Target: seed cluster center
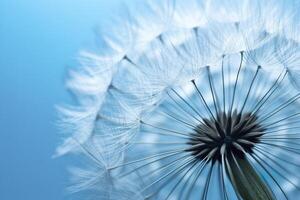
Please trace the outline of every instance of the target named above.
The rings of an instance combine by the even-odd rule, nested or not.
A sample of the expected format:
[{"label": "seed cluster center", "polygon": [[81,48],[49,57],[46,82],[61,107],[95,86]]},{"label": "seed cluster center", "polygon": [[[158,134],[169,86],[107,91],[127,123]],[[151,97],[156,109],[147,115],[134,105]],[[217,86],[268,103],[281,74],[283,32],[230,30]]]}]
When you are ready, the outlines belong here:
[{"label": "seed cluster center", "polygon": [[265,130],[259,123],[259,121],[256,115],[252,113],[248,112],[243,113],[236,110],[226,113],[225,112],[221,112],[216,115],[209,118],[204,118],[199,125],[195,128],[193,133],[190,134],[190,138],[188,142],[190,146],[187,151],[191,152],[197,159],[209,159],[215,161],[221,161],[222,157],[230,154],[242,158],[244,157],[246,153],[253,153],[253,147],[258,143],[260,138]]}]

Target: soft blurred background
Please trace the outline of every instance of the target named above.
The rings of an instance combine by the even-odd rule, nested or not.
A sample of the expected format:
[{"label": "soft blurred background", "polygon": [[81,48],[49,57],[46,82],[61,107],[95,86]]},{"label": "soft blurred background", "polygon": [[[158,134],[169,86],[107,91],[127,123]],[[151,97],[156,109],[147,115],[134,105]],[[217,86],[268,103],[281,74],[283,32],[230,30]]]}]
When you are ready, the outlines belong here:
[{"label": "soft blurred background", "polygon": [[94,42],[95,37],[94,30],[95,26],[101,24],[107,15],[112,15],[114,9],[120,0],[7,0],[0,0],[0,7],[0,141],[0,200],[54,200],[69,199],[65,189],[68,184],[68,174],[66,168],[73,160],[66,157],[52,159],[56,146],[62,141],[55,123],[56,119],[55,105],[72,101],[64,87],[64,80],[67,68],[76,66],[76,57],[80,48],[89,48]]}]

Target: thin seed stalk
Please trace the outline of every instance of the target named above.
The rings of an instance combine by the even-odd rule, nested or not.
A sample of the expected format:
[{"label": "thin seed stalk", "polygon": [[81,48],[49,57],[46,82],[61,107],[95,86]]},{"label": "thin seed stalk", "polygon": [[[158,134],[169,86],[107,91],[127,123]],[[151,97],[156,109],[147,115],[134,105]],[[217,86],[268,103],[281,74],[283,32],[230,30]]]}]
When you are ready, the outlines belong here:
[{"label": "thin seed stalk", "polygon": [[253,167],[246,157],[242,158],[230,156],[227,157],[228,161],[228,162],[226,166],[226,173],[227,173],[234,188],[237,194],[244,200],[274,200],[276,199],[274,195],[265,182],[259,175]]}]

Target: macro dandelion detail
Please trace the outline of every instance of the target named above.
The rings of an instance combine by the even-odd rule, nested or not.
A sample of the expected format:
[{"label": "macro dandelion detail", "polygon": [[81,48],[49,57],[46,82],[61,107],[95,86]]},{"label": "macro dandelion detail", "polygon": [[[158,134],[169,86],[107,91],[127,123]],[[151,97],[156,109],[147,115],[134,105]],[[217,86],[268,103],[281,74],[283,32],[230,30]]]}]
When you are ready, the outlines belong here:
[{"label": "macro dandelion detail", "polygon": [[59,108],[62,117],[61,125],[72,133],[57,150],[58,155],[69,153],[77,153],[87,158],[86,169],[74,168],[72,172],[74,185],[70,187],[71,192],[85,191],[90,199],[243,199],[247,200],[258,199],[294,199],[300,188],[300,178],[297,173],[300,167],[300,145],[299,141],[300,105],[299,75],[300,59],[297,11],[300,5],[295,1],[204,1],[177,1],[147,2],[141,4],[136,15],[132,14],[127,21],[122,21],[120,29],[113,35],[102,35],[107,46],[102,53],[84,53],[82,57],[83,69],[72,73],[68,85],[79,98],[79,107]]},{"label": "macro dandelion detail", "polygon": [[[298,92],[290,87],[284,70],[271,76],[259,66],[252,70],[243,65],[242,60],[237,68],[232,66],[237,63],[228,62],[225,66],[217,67],[213,70],[209,67],[204,68],[200,79],[191,79],[190,83],[181,87],[171,88],[166,91],[167,97],[146,117],[141,119],[141,128],[140,133],[136,138],[129,141],[128,156],[128,161],[111,168],[112,172],[116,168],[124,167],[124,172],[119,175],[120,179],[130,176],[132,180],[135,176],[143,181],[142,193],[148,198],[165,199],[187,199],[200,197],[204,199],[234,199],[232,192],[228,192],[228,186],[230,181],[237,198],[248,199],[273,199],[282,195],[286,195],[278,181],[282,179],[295,187],[299,187],[299,183],[287,178],[294,176],[293,171],[285,170],[286,156],[290,154],[297,156],[299,152],[297,140],[297,125],[299,121],[298,100],[300,96]],[[260,178],[264,176],[258,173],[266,173],[271,180],[266,181]],[[272,192],[268,185],[274,184],[277,188]],[[299,167],[298,163],[288,162],[295,167]],[[213,191],[220,191],[214,195]],[[271,162],[265,162],[267,158]],[[261,172],[257,172],[260,168]]]}]

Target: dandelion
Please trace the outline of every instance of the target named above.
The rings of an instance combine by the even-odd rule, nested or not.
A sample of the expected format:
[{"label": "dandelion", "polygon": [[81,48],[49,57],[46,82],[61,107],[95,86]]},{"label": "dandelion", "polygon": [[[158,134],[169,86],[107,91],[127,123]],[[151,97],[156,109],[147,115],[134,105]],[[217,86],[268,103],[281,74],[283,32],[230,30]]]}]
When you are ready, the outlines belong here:
[{"label": "dandelion", "polygon": [[[201,73],[200,78],[191,80],[188,84],[180,87],[171,88],[166,91],[166,98],[153,111],[140,121],[141,125],[140,133],[133,139],[129,141],[130,146],[127,153],[128,161],[110,169],[123,167],[124,172],[119,175],[120,179],[130,176],[134,180],[142,182],[143,187],[142,191],[147,198],[160,199],[191,199],[195,198],[210,199],[276,199],[288,198],[282,182],[287,181],[291,187],[300,188],[295,172],[299,169],[299,138],[297,124],[300,120],[299,105],[299,92],[292,88],[284,70],[273,75],[263,70],[261,66],[252,69],[243,63],[243,51],[240,55],[241,62],[236,68],[230,57],[224,56],[223,66],[212,68],[208,66]],[[135,173],[139,173],[138,177]]]},{"label": "dandelion", "polygon": [[74,133],[58,150],[58,155],[70,152],[78,152],[89,158],[93,162],[87,162],[88,169],[72,169],[75,183],[70,189],[75,192],[83,190],[89,191],[91,199],[254,199],[292,199],[291,193],[300,189],[300,178],[297,172],[300,168],[299,127],[300,119],[299,64],[300,57],[298,32],[292,28],[298,23],[296,13],[298,4],[292,1],[288,4],[282,1],[190,1],[190,5],[180,0],[146,4],[136,9],[147,14],[129,17],[128,21],[123,21],[116,35],[105,36],[105,42],[112,48],[103,55],[84,54],[85,71],[73,72],[68,85],[80,98],[80,107],[75,109],[61,108],[63,126]]}]

